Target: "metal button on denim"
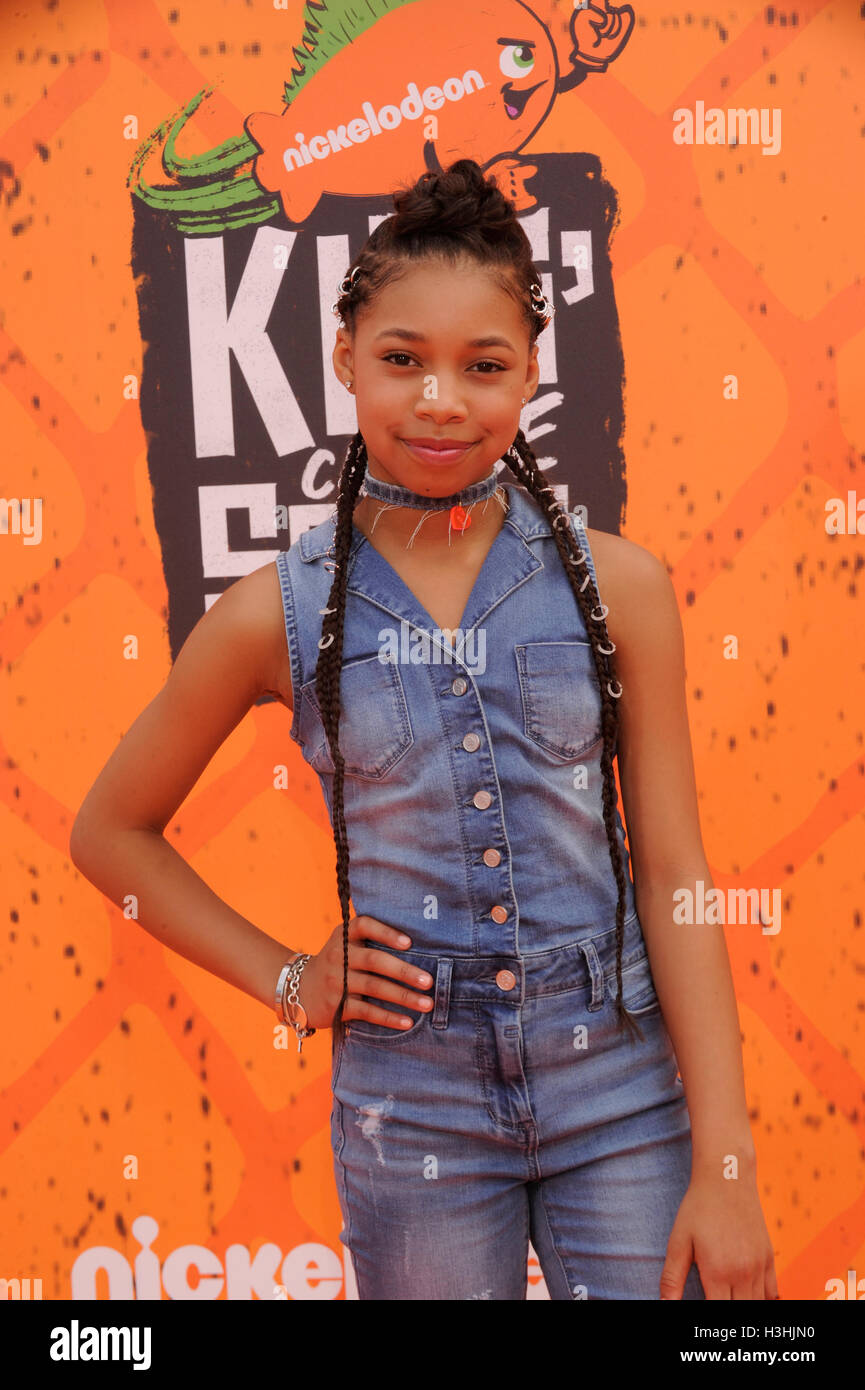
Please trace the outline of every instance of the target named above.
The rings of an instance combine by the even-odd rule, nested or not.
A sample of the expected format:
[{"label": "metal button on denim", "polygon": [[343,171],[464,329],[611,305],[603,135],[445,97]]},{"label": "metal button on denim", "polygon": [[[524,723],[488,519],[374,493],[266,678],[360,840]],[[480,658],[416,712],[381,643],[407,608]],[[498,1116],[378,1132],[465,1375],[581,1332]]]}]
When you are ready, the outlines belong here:
[{"label": "metal button on denim", "polygon": [[470,732],[463,736],[462,745],[468,751],[476,751],[480,745],[480,738],[475,732]]},{"label": "metal button on denim", "polygon": [[492,907],[490,914],[493,920],[498,923],[501,924],[507,920],[508,916],[507,910],[502,905],[496,905]]},{"label": "metal button on denim", "polygon": [[508,991],[514,988],[516,983],[516,977],[510,970],[504,969],[498,972],[496,976],[496,982],[499,988],[503,991]]},{"label": "metal button on denim", "polygon": [[501,861],[501,855],[499,851],[494,848],[487,848],[483,854],[483,859],[486,865],[491,867],[495,867],[499,865]]},{"label": "metal button on denim", "polygon": [[488,791],[484,790],[478,790],[473,797],[473,803],[479,809],[487,809],[491,805],[492,797]]},{"label": "metal button on denim", "polygon": [[468,682],[464,677],[458,676],[453,680],[451,688],[453,693],[459,696],[464,694],[468,688]]}]

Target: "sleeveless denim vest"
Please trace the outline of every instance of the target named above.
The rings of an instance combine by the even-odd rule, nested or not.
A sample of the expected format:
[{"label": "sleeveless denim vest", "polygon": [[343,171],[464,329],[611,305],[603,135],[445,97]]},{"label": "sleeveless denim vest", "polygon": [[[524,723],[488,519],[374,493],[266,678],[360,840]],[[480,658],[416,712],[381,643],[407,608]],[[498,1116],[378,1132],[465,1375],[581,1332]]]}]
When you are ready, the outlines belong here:
[{"label": "sleeveless denim vest", "polygon": [[[355,526],[349,550],[339,740],[345,763],[344,800],[353,913],[370,915],[409,933],[413,951],[514,956],[556,948],[615,926],[617,890],[603,818],[600,693],[586,628],[544,513],[521,486],[505,482],[510,508],[472,589],[453,648],[395,570]],[[292,737],[319,778],[332,823],[333,765],[316,697],[315,674],[322,620],[333,577],[325,566],[335,527],[334,516],[305,532],[277,558],[293,687]],[[616,810],[616,827],[627,886],[625,921],[637,916],[622,819]],[[597,579],[586,532],[576,511],[569,516],[596,586]]]}]

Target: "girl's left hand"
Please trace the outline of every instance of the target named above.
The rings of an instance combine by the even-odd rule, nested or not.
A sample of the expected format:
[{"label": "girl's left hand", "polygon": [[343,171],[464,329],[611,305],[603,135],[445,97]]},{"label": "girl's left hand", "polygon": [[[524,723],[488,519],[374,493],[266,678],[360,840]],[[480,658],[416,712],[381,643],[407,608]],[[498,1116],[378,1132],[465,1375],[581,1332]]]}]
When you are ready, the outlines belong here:
[{"label": "girl's left hand", "polygon": [[668,1242],[665,1262],[660,1279],[661,1300],[681,1299],[685,1282],[692,1263],[696,1263],[707,1300],[773,1300],[779,1298],[773,1253],[754,1178],[724,1179],[714,1176],[693,1177],[681,1203]]}]

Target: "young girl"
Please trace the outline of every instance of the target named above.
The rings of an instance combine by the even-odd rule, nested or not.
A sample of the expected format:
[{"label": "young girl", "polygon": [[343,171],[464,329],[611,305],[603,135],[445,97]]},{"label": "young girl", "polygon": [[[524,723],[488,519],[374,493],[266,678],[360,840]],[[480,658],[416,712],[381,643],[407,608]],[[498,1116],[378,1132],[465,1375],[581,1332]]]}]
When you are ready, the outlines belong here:
[{"label": "young girl", "polygon": [[[538,384],[537,339],[551,314],[513,205],[470,159],[394,194],[395,214],[376,227],[339,289],[334,371],[356,399],[359,428],[341,470],[335,516],[303,534],[277,561],[234,583],[191,632],[165,686],[118,747],[78,813],[70,845],[75,864],[114,901],[136,892],[142,925],[168,945],[259,999],[304,1036],[332,1026],[332,1138],[343,1227],[362,1299],[524,1299],[530,1239],[552,1299],[777,1298],[772,1249],[760,1207],[743,1081],[738,1018],[722,928],[673,924],[673,891],[711,881],[700,833],[684,688],[683,635],[665,566],[631,541],[587,528],[559,504],[518,423]],[[291,734],[320,779],[335,837],[342,922],[319,953],[291,952],[220,901],[167,842],[162,831],[222,741],[265,691],[292,710]],[[632,883],[613,770],[617,754],[633,864]],[[498,484],[502,459],[515,480]]]}]

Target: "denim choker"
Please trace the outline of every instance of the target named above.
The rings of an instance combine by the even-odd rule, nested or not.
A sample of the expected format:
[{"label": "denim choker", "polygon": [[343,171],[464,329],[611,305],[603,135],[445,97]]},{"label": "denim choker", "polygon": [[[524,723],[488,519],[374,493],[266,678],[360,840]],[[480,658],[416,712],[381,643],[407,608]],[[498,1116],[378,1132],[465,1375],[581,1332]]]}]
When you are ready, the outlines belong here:
[{"label": "denim choker", "polygon": [[373,477],[367,469],[361,490],[374,499],[396,506],[435,511],[467,506],[490,497],[494,494],[498,485],[497,474],[494,467],[488,476],[467,486],[459,492],[445,497],[429,497],[415,492],[396,484],[388,483]]}]

